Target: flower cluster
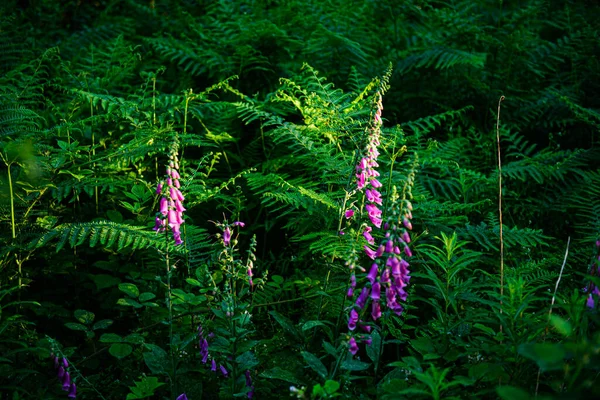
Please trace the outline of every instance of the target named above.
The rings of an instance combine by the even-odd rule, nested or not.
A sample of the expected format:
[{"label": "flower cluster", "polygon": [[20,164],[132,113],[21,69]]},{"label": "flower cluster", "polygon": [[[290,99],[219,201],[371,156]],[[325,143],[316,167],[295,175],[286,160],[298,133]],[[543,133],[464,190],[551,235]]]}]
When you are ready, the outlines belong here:
[{"label": "flower cluster", "polygon": [[[365,151],[365,156],[361,158],[356,168],[357,189],[365,192],[366,203],[365,207],[370,222],[362,225],[362,235],[367,243],[364,247],[365,254],[372,260],[371,266],[366,276],[368,282],[361,289],[349,313],[348,328],[352,333],[358,326],[368,334],[372,327],[360,319],[370,303],[370,318],[376,322],[382,315],[382,302],[390,310],[399,316],[404,311],[398,301],[406,301],[407,297],[406,287],[410,280],[409,263],[405,260],[413,255],[409,246],[411,239],[408,231],[412,229],[412,204],[406,198],[414,181],[414,171],[409,174],[403,192],[403,197],[401,201],[395,187],[390,195],[391,205],[388,211],[387,221],[383,226],[385,237],[374,250],[376,243],[373,230],[382,228],[382,195],[378,190],[382,185],[377,178],[380,174],[376,170],[379,152],[382,106],[382,96],[378,93],[374,121],[370,129],[368,141]],[[349,263],[351,270],[350,283],[347,296],[353,298],[357,284],[355,268],[366,271],[358,265],[358,256]],[[371,339],[366,335],[353,335],[349,340],[349,350],[354,356],[359,350],[357,339],[370,345]],[[354,210],[348,209],[344,216],[348,219],[354,217]]]},{"label": "flower cluster", "polygon": [[[594,284],[590,282],[588,286],[586,287],[586,291],[589,293],[586,302],[586,306],[591,309],[594,309],[598,300],[600,297],[600,289]],[[596,255],[595,253],[594,261],[591,266],[590,274],[593,276],[600,276],[600,239],[596,241]]]},{"label": "flower cluster", "polygon": [[156,216],[154,230],[158,232],[163,232],[167,225],[171,228],[176,245],[182,244],[180,227],[183,222],[183,212],[187,210],[183,206],[184,197],[180,190],[180,186],[179,163],[177,154],[178,152],[178,145],[176,141],[170,150],[169,161],[166,171],[166,179],[161,181],[157,187],[156,194],[162,194],[160,201],[159,211]]},{"label": "flower cluster", "polygon": [[377,95],[377,106],[374,123],[371,128],[367,145],[365,150],[365,154],[359,162],[356,168],[357,187],[360,191],[364,189],[368,203],[365,207],[371,222],[375,227],[380,228],[382,223],[381,216],[381,210],[377,207],[382,204],[381,194],[377,189],[383,185],[376,179],[380,174],[375,168],[379,166],[377,160],[379,154],[378,147],[380,143],[380,130],[382,123],[381,116],[383,108],[382,103],[382,97],[379,92]]},{"label": "flower cluster", "polygon": [[54,366],[57,372],[57,376],[62,385],[62,389],[68,392],[67,397],[75,400],[77,391],[76,384],[71,381],[71,377],[68,371],[69,364],[66,358],[59,359],[59,356],[53,356]]},{"label": "flower cluster", "polygon": [[[207,337],[204,336],[204,331],[201,325],[198,325],[198,334],[199,340],[200,354],[202,358],[202,363],[207,365],[209,358],[209,346],[208,342]],[[227,378],[229,374],[227,370],[223,365],[219,364],[218,368],[222,375]],[[217,372],[217,364],[215,359],[211,357],[211,371]],[[208,338],[211,338],[215,335],[211,332],[208,336]]]}]

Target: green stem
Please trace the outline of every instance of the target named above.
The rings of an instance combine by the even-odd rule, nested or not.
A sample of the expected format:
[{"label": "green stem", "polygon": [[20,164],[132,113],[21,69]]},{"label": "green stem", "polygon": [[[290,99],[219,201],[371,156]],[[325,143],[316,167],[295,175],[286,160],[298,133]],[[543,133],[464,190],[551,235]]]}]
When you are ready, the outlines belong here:
[{"label": "green stem", "polygon": [[167,282],[167,302],[169,318],[169,345],[171,364],[171,378],[170,382],[171,390],[171,395],[174,396],[175,394],[175,384],[176,376],[175,378],[176,371],[174,354],[173,349],[173,318],[172,307],[171,276],[171,269],[170,264],[168,243],[169,241],[169,234],[167,229],[165,229],[165,236],[167,244],[166,253]]},{"label": "green stem", "polygon": [[[10,198],[11,216],[12,238],[13,239],[17,238],[16,237],[15,217],[14,204],[14,195],[12,182],[11,171],[11,164],[13,163],[9,163],[8,165],[7,163],[8,173],[8,178],[9,186]],[[19,274],[19,280],[21,279]],[[19,285],[20,287],[20,283],[19,281]]]}]

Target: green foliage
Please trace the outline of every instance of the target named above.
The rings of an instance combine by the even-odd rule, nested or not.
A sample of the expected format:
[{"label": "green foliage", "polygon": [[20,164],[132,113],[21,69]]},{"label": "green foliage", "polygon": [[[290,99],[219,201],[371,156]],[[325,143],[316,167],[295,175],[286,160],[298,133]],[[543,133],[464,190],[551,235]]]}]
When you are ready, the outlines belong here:
[{"label": "green foliage", "polygon": [[[0,391],[12,399],[64,399],[49,353],[66,357],[81,399],[177,398],[184,391],[189,399],[247,397],[251,389],[257,398],[280,398],[290,395],[299,398],[528,398],[597,397],[598,314],[585,308],[584,278],[599,283],[593,245],[600,235],[600,174],[598,136],[600,121],[598,46],[600,8],[592,2],[527,0],[517,3],[490,1],[285,1],[25,1],[10,0],[0,5],[0,262]],[[356,186],[356,167],[372,124],[376,92],[384,92],[379,167],[383,205],[414,176],[411,281],[403,315],[385,315],[354,358],[348,352],[348,260],[356,260],[356,279],[365,282],[362,229],[343,216],[348,208],[360,213],[364,206]],[[169,234],[151,231],[160,200],[156,193],[175,136],[180,143],[181,192],[186,196],[182,245],[174,246]],[[210,336],[210,356],[229,370],[230,378],[217,375],[200,361],[197,324]],[[499,114],[500,161],[495,143],[499,96],[506,96]],[[235,229],[229,246],[224,242],[224,226]],[[500,242],[504,285],[500,288]],[[233,221],[245,221],[245,228],[233,227]],[[501,192],[503,220],[498,218]],[[382,241],[383,230],[372,235]]]}]

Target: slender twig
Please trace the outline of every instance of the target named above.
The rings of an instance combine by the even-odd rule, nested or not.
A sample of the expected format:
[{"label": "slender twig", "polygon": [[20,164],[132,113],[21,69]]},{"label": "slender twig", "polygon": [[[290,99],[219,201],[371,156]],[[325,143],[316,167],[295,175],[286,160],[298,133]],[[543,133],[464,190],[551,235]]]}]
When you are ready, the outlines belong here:
[{"label": "slender twig", "polygon": [[[551,303],[548,314],[548,319],[542,341],[545,341],[546,336],[548,332],[548,327],[551,317],[559,284],[566,264],[570,243],[570,236],[569,236],[562,266],[556,283],[554,292],[552,298]],[[536,382],[535,397],[537,397],[538,393],[541,371],[540,367],[538,370]]]},{"label": "slender twig", "polygon": [[[496,127],[497,146],[498,156],[498,174],[499,196],[499,200],[498,204],[499,210],[499,223],[500,245],[500,314],[502,314],[502,310],[504,289],[504,251],[503,232],[502,209],[502,177],[501,152],[499,126],[500,118],[501,102],[505,100],[505,96],[501,96],[498,103]],[[502,323],[500,326],[500,332],[502,332]]]}]

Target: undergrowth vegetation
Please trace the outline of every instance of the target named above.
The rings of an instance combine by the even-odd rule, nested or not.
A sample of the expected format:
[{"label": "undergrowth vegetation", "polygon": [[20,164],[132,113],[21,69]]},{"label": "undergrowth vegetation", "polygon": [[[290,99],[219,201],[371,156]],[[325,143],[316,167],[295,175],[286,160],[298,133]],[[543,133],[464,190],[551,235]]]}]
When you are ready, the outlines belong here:
[{"label": "undergrowth vegetation", "polygon": [[600,239],[600,7],[593,1],[379,1],[267,0],[230,1],[102,0],[94,1],[8,0],[0,10],[0,399],[215,399],[219,398],[474,399],[568,399],[600,397],[599,367]]}]

